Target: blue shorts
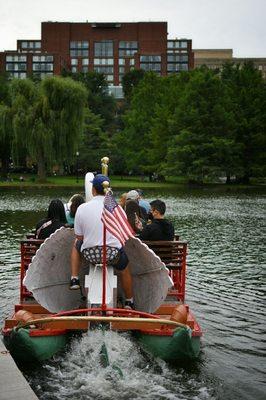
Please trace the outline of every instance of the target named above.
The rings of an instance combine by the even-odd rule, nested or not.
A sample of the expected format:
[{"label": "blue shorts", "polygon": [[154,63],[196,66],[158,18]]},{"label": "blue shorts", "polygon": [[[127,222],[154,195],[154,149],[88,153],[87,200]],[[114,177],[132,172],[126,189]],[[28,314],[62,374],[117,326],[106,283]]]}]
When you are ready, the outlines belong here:
[{"label": "blue shorts", "polygon": [[[115,269],[123,271],[127,266],[129,261],[127,256],[123,247],[122,246],[119,250],[118,256],[117,258],[112,265]],[[83,240],[81,240],[77,239],[75,243],[75,247],[80,254],[81,252],[81,247],[83,243]]]},{"label": "blue shorts", "polygon": [[81,252],[81,247],[83,243],[83,240],[79,239],[76,239],[75,243],[75,247],[80,254]]},{"label": "blue shorts", "polygon": [[112,266],[118,270],[124,270],[127,266],[129,261],[127,256],[123,247],[120,249],[119,250],[119,257],[115,264]]}]

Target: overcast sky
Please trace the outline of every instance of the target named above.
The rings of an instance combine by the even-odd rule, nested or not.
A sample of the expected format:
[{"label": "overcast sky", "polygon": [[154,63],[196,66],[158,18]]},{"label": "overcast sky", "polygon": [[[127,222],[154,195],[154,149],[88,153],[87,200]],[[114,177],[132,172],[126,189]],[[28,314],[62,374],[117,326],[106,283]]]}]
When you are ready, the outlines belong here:
[{"label": "overcast sky", "polygon": [[16,50],[16,39],[41,39],[41,21],[107,22],[111,21],[126,22],[149,21],[168,21],[168,38],[192,38],[193,48],[232,48],[235,57],[266,57],[266,0],[0,0],[0,51],[7,50]]}]

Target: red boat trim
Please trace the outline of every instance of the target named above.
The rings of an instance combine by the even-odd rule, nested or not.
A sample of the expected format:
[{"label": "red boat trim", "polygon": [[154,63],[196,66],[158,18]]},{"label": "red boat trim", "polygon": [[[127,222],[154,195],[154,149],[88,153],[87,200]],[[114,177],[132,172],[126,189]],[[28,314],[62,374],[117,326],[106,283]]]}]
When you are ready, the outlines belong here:
[{"label": "red boat trim", "polygon": [[50,336],[58,336],[67,334],[68,332],[66,329],[62,330],[63,329],[43,330],[37,330],[33,329],[35,330],[29,330],[29,336],[32,337]]},{"label": "red boat trim", "polygon": [[116,316],[125,315],[123,316],[130,314],[146,318],[160,319],[161,317],[160,316],[144,312],[133,310],[124,309],[116,308],[109,308],[103,309],[101,307],[97,308],[87,308],[83,309],[73,310],[62,312],[52,315],[50,316],[53,317],[58,317],[63,316],[74,315],[82,313],[93,312],[100,312],[104,311],[106,313],[110,312],[119,314]]}]

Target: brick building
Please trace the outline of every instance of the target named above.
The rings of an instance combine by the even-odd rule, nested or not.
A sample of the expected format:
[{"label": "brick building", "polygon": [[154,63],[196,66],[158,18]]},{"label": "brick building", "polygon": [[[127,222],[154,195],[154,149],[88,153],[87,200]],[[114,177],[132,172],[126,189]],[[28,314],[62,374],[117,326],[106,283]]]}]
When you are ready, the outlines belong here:
[{"label": "brick building", "polygon": [[243,63],[248,61],[252,61],[257,69],[261,71],[263,77],[266,78],[266,58],[241,58],[233,57],[233,49],[193,49],[194,57],[195,68],[205,65],[210,69],[222,69],[223,64],[226,62],[231,62],[242,65]]},{"label": "brick building", "polygon": [[13,51],[5,51],[0,54],[0,70],[9,72],[12,77],[24,78],[29,74],[37,74],[41,76],[58,75],[64,69],[76,72],[98,71],[104,73],[110,86],[114,89],[120,86],[123,75],[131,69],[140,67],[146,71],[153,71],[163,76],[185,70],[194,69],[194,59],[192,49],[192,41],[187,39],[167,39],[167,22],[108,23],[93,23],[43,22],[41,28],[41,40],[17,40],[17,49]]}]

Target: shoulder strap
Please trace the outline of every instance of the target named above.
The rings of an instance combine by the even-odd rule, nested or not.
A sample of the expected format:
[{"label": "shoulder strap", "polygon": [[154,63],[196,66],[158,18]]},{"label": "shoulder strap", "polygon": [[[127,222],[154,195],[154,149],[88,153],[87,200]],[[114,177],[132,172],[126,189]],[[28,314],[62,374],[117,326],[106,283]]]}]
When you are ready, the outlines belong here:
[{"label": "shoulder strap", "polygon": [[47,227],[52,224],[52,220],[50,220],[46,222],[36,231],[36,238],[38,239],[40,233],[42,229],[46,228]]}]

